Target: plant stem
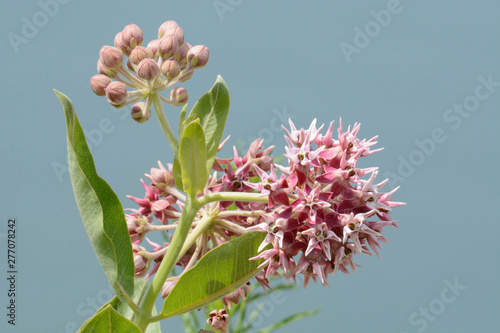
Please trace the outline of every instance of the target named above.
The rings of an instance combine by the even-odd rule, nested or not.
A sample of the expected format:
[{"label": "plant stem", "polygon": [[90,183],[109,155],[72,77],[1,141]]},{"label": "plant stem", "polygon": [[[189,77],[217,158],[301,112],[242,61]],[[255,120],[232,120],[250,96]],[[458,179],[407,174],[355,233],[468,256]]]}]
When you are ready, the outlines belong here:
[{"label": "plant stem", "polygon": [[231,201],[252,202],[263,202],[268,203],[268,196],[263,196],[259,193],[234,192],[219,192],[217,193],[211,193],[204,196],[198,199],[201,205],[205,205],[211,202],[218,201]]},{"label": "plant stem", "polygon": [[139,305],[141,312],[134,321],[137,326],[144,332],[151,321],[151,312],[157,297],[161,291],[163,285],[175,264],[177,260],[196,214],[201,207],[201,205],[195,197],[187,197],[186,204],[173,237],[172,241],[152,282],[141,301]]},{"label": "plant stem", "polygon": [[176,154],[178,150],[178,142],[175,136],[165,115],[159,93],[156,91],[151,93],[151,97],[157,116],[163,131],[167,139],[174,154]]},{"label": "plant stem", "polygon": [[[149,324],[153,321],[162,319],[161,315],[152,318],[151,313],[156,299],[161,291],[163,285],[175,264],[179,259],[194,243],[198,237],[206,231],[211,225],[215,216],[206,215],[198,222],[196,227],[187,238],[195,216],[202,207],[211,202],[218,201],[266,202],[268,201],[268,197],[257,193],[229,192],[220,192],[216,193],[207,194],[200,198],[193,196],[186,197],[186,202],[175,233],[171,243],[154,278],[152,283],[140,301],[139,305],[140,311],[134,319],[134,323],[144,332]],[[153,96],[153,102],[157,111],[156,104],[162,104],[159,100],[158,96]],[[162,108],[160,113],[164,116]],[[177,145],[176,139],[174,144]]]}]

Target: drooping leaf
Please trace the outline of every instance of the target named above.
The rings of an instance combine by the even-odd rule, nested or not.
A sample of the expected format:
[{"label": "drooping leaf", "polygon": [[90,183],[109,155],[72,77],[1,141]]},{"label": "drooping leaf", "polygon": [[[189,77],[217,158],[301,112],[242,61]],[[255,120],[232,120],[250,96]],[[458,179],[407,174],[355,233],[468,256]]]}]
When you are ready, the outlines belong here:
[{"label": "drooping leaf", "polygon": [[56,90],[55,92],[63,107],[66,120],[69,169],[75,197],[85,229],[108,280],[117,295],[121,295],[118,285],[119,283],[128,295],[132,295],[134,290],[134,267],[132,247],[125,219],[123,208],[118,198],[109,185],[97,174],[93,159],[85,139],[84,133],[80,125],[72,104],[68,97]]},{"label": "drooping leaf", "polygon": [[108,333],[112,332],[129,333],[142,333],[140,329],[136,325],[116,311],[110,304],[103,309],[96,314],[96,315],[86,322],[78,332],[79,333]]},{"label": "drooping leaf", "polygon": [[248,260],[258,254],[258,248],[266,236],[266,233],[256,232],[251,232],[227,242],[210,251],[200,259],[198,263],[182,275],[173,289],[166,299],[163,306],[162,315],[169,317],[181,314],[196,309],[200,308],[221,298],[240,287],[253,277],[262,269],[257,268],[264,260]]},{"label": "drooping leaf", "polygon": [[222,137],[229,109],[230,103],[229,93],[225,82],[220,75],[218,76],[215,83],[210,90],[197,101],[191,110],[190,115],[195,114],[197,118],[199,118],[205,136],[207,153],[207,158],[206,165],[208,174],[212,168]]},{"label": "drooping leaf", "polygon": [[205,140],[202,128],[196,120],[187,126],[181,138],[179,146],[179,159],[182,176],[182,180],[184,191],[190,195],[194,196],[204,189],[208,176],[206,165],[206,151]]}]

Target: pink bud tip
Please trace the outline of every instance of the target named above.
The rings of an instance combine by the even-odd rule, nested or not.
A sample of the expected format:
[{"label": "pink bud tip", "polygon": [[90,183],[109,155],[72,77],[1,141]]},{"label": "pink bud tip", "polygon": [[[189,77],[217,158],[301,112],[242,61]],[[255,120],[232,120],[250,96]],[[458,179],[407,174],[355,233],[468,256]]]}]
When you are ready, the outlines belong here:
[{"label": "pink bud tip", "polygon": [[123,54],[121,50],[115,47],[107,46],[103,46],[100,51],[100,59],[103,65],[111,69],[117,68],[118,67],[122,65],[124,55]]},{"label": "pink bud tip", "polygon": [[130,50],[125,44],[123,41],[122,36],[122,32],[120,32],[116,34],[114,41],[114,45],[119,49],[125,54],[128,55],[130,54]]},{"label": "pink bud tip", "polygon": [[165,36],[167,31],[170,31],[178,27],[178,25],[175,21],[171,20],[165,22],[159,27],[158,34],[158,38],[160,39]]},{"label": "pink bud tip", "polygon": [[133,49],[137,46],[142,44],[144,38],[143,37],[143,33],[142,31],[137,25],[133,24],[129,24],[123,29],[122,34],[122,39],[124,44],[128,47],[132,49]]},{"label": "pink bud tip", "polygon": [[121,82],[115,82],[117,81],[113,82],[112,82],[107,86],[106,91],[106,95],[108,100],[111,104],[118,105],[120,104],[126,99],[127,95],[127,88],[125,84]]},{"label": "pink bud tip", "polygon": [[151,53],[153,57],[153,58],[157,59],[159,57],[158,52],[158,46],[160,41],[159,39],[155,39],[155,40],[150,41],[147,46],[147,48]]},{"label": "pink bud tip", "polygon": [[[171,35],[169,36],[174,36],[177,40],[179,45],[182,45],[184,42],[184,38],[185,38],[183,30],[174,22],[174,24],[162,25],[159,30],[159,38],[161,38]],[[172,22],[174,21],[170,21],[168,22]]]},{"label": "pink bud tip", "polygon": [[135,65],[138,65],[141,60],[148,58],[152,58],[152,55],[150,51],[146,48],[141,46],[136,46],[132,51],[129,57],[130,62]]},{"label": "pink bud tip", "polygon": [[147,104],[144,102],[140,102],[133,105],[131,111],[131,115],[132,119],[139,123],[143,123],[147,121],[147,120],[151,118],[151,113],[149,109],[147,109]]},{"label": "pink bud tip", "polygon": [[110,78],[114,78],[116,75],[116,71],[115,69],[111,69],[107,67],[102,64],[101,60],[98,60],[97,65],[97,70],[99,74],[105,75],[109,77]]},{"label": "pink bud tip", "polygon": [[159,55],[164,59],[167,59],[175,55],[179,50],[179,45],[177,39],[173,36],[169,35],[160,39],[160,41],[158,47],[158,51]]},{"label": "pink bud tip", "polygon": [[157,77],[160,72],[160,69],[158,65],[153,59],[148,58],[141,60],[137,67],[137,76],[145,80],[151,80]]},{"label": "pink bud tip", "polygon": [[169,80],[178,76],[180,72],[180,67],[178,63],[174,60],[165,60],[162,65],[161,68],[163,75]]},{"label": "pink bud tip", "polygon": [[187,56],[187,60],[189,65],[194,68],[200,68],[204,66],[205,66],[209,59],[209,50],[206,46],[202,45],[196,45],[189,50]]},{"label": "pink bud tip", "polygon": [[100,74],[92,77],[90,81],[90,85],[92,90],[96,95],[101,96],[105,96],[106,94],[106,87],[111,83],[111,79],[105,75]]},{"label": "pink bud tip", "polygon": [[181,87],[178,87],[171,90],[170,95],[171,100],[177,105],[184,105],[188,100],[188,93],[186,89]]}]

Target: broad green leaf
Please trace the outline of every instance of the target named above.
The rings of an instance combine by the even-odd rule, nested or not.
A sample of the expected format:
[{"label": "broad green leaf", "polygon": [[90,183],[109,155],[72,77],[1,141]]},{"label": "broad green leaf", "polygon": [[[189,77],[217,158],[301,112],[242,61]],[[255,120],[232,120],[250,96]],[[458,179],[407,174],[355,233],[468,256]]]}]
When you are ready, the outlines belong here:
[{"label": "broad green leaf", "polygon": [[55,91],[56,95],[62,104],[65,114],[67,130],[67,141],[69,169],[75,197],[85,229],[108,280],[117,295],[122,295],[117,285],[120,284],[127,294],[132,295],[134,290],[134,267],[132,247],[125,219],[123,208],[118,198],[109,185],[97,174],[92,156],[87,145],[84,134],[70,100],[62,93]]},{"label": "broad green leaf", "polygon": [[210,251],[198,261],[198,263],[182,275],[176,285],[166,299],[163,306],[162,315],[169,317],[181,314],[196,309],[200,308],[221,298],[245,284],[250,279],[256,275],[260,270],[258,267],[264,260],[249,260],[249,258],[254,257],[258,255],[258,248],[267,234],[259,232],[251,232],[227,242]]},{"label": "broad green leaf", "polygon": [[179,160],[178,153],[179,152],[175,152],[174,155],[173,169],[172,171],[176,187],[181,191],[184,191],[183,187],[182,178],[182,172]]},{"label": "broad green leaf", "polygon": [[[128,319],[132,321],[134,313],[132,309],[127,304],[123,302],[115,296],[108,302],[103,305],[100,309],[96,311],[96,315],[97,314],[104,309],[109,305],[115,310],[123,316]],[[134,288],[134,293],[131,297],[135,304],[139,304],[141,298],[146,292],[150,284],[149,282],[144,279],[135,279]],[[149,325],[145,333],[161,333],[160,322],[154,322]],[[152,316],[157,315],[156,306],[153,306]],[[85,322],[84,325],[92,319],[91,318]]]},{"label": "broad green leaf", "polygon": [[210,173],[221,141],[229,109],[230,103],[229,93],[225,82],[220,75],[218,76],[215,83],[211,89],[197,101],[190,113],[190,117],[194,113],[199,120],[205,135],[207,155],[206,168],[207,166],[207,172]]},{"label": "broad green leaf", "polygon": [[[179,160],[178,151],[174,152],[173,175],[175,182],[176,185],[179,190],[184,191],[183,187],[182,178],[182,172]],[[190,114],[179,126],[179,137],[181,138],[183,133],[184,133],[185,128],[195,120],[199,122],[194,114]],[[186,107],[186,105],[183,109],[184,112]],[[182,117],[181,115],[180,120]]]},{"label": "broad green leaf", "polygon": [[108,333],[112,332],[129,333],[142,333],[140,329],[136,325],[116,311],[110,304],[100,311],[92,318],[86,322],[78,332],[81,333]]},{"label": "broad green leaf", "polygon": [[190,195],[194,196],[204,189],[208,176],[206,165],[206,155],[205,140],[202,128],[198,122],[193,122],[186,127],[180,141],[179,148],[179,159],[182,176],[182,180],[184,191]]}]

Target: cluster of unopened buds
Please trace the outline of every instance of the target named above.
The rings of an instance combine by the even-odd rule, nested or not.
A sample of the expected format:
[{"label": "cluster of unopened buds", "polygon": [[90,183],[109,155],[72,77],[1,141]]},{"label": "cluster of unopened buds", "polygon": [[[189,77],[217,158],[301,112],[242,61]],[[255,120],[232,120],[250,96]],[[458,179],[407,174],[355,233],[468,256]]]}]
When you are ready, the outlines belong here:
[{"label": "cluster of unopened buds", "polygon": [[[381,191],[387,180],[376,183],[378,168],[361,168],[357,166],[358,160],[382,149],[371,150],[377,137],[362,140],[357,137],[360,124],[344,129],[341,120],[335,138],[333,123],[322,133],[323,125],[317,128],[315,119],[308,129],[297,129],[290,120],[290,129],[285,129],[287,166],[276,164],[271,154],[273,147],[262,148],[263,140],[255,140],[242,156],[234,147],[234,157],[226,159],[217,158],[202,195],[220,192],[240,192],[257,194],[268,199],[261,202],[227,201],[209,203],[199,211],[193,223],[192,229],[203,219],[210,218],[214,223],[184,255],[177,263],[185,271],[190,268],[206,253],[222,243],[251,231],[257,231],[268,234],[259,249],[260,254],[253,259],[263,259],[262,270],[255,278],[265,288],[270,288],[268,277],[280,274],[296,282],[296,276],[304,276],[304,288],[311,279],[328,286],[328,278],[340,271],[347,274],[349,270],[356,271],[355,256],[362,253],[379,255],[378,249],[386,239],[381,233],[386,226],[397,226],[390,216],[392,209],[405,203],[392,201],[391,196],[397,189],[386,192]],[[136,277],[154,275],[170,243],[160,245],[152,242],[144,236],[151,231],[172,232],[176,227],[187,197],[177,189],[172,172],[172,166],[159,164],[159,168],[153,168],[147,176],[152,184],[143,183],[146,193],[144,198],[128,197],[141,207],[127,215],[127,222],[134,249]],[[223,302],[230,308],[230,302],[236,303],[247,294],[249,287],[245,286],[224,297]],[[179,277],[171,277],[165,282],[161,296],[166,298]],[[154,248],[149,251],[139,245],[144,238]],[[153,223],[154,218],[161,223]]]},{"label": "cluster of unopened buds", "polygon": [[[92,91],[99,96],[106,96],[109,103],[113,106],[118,108],[135,103],[132,107],[131,115],[134,120],[140,123],[147,121],[151,116],[150,106],[153,101],[151,94],[171,88],[168,97],[160,96],[162,101],[168,104],[177,106],[184,105],[188,100],[188,93],[186,89],[181,87],[172,87],[179,82],[185,82],[193,76],[194,70],[205,66],[209,58],[209,49],[202,45],[192,46],[184,40],[184,31],[173,21],[165,21],[158,30],[158,38],[149,42],[146,47],[142,46],[144,39],[142,30],[136,24],[129,24],[115,36],[114,46],[102,46],[97,64],[98,75],[93,76],[90,81]],[[138,102],[144,100],[147,102]]]}]

